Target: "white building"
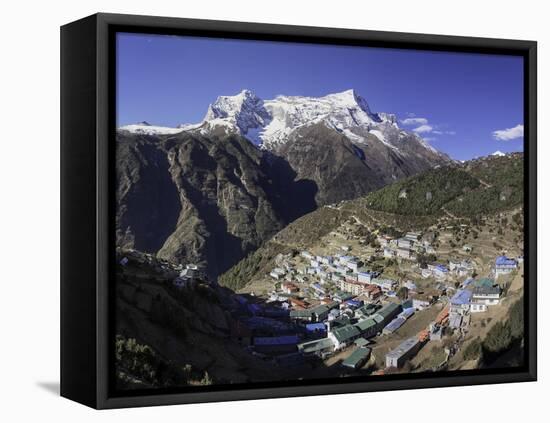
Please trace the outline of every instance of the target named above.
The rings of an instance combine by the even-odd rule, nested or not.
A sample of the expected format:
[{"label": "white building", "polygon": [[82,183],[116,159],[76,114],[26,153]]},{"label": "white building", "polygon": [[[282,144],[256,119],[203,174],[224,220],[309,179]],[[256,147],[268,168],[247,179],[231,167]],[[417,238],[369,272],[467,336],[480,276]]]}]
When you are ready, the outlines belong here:
[{"label": "white building", "polygon": [[475,287],[472,296],[473,302],[487,305],[487,306],[491,305],[495,305],[499,304],[500,298],[500,289],[498,286],[490,287],[484,286],[479,287]]},{"label": "white building", "polygon": [[357,271],[357,276],[358,282],[363,283],[371,283],[372,280],[374,276],[373,273],[366,271],[359,271],[358,273]]},{"label": "white building", "polygon": [[518,265],[517,261],[509,258],[505,256],[500,256],[496,258],[495,265],[495,277],[498,278],[498,276],[508,274],[517,269]]},{"label": "white building", "polygon": [[397,239],[397,247],[400,248],[407,249],[411,249],[413,246],[413,241],[409,239],[405,238],[401,238]]},{"label": "white building", "polygon": [[470,305],[470,312],[473,313],[484,312],[486,311],[488,307],[486,304],[482,303],[472,302]]}]

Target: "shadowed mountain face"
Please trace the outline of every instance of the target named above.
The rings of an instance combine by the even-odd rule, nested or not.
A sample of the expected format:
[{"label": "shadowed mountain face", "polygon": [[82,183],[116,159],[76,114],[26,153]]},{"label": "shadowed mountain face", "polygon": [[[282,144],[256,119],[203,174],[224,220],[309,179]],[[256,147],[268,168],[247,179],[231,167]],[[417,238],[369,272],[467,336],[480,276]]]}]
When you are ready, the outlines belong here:
[{"label": "shadowed mountain face", "polygon": [[[208,138],[194,134],[182,133],[168,137],[121,133],[117,136],[117,246],[156,254],[162,258],[184,263],[196,263],[204,266],[209,276],[214,277],[226,270],[277,232],[288,222],[315,209],[315,185],[306,181],[294,182],[295,175],[287,164],[276,158],[270,158],[239,135],[214,135]],[[294,205],[287,204],[290,198]],[[271,174],[277,175],[273,181]]]}]

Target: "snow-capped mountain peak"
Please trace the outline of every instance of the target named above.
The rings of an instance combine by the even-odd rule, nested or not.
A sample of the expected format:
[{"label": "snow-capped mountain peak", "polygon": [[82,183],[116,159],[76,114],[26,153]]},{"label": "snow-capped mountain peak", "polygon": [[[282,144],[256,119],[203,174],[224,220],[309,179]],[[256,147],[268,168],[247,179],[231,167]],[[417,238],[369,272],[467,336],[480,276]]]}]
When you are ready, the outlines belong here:
[{"label": "snow-capped mountain peak", "polygon": [[396,116],[388,113],[373,113],[366,100],[353,89],[317,97],[280,95],[270,100],[263,100],[247,88],[235,95],[229,96],[220,96],[210,104],[202,121],[194,124],[183,124],[175,128],[156,127],[144,122],[134,125],[128,125],[119,129],[146,134],[173,134],[184,131],[197,131],[204,135],[221,130],[227,133],[237,133],[247,138],[256,145],[265,149],[273,150],[284,144],[291,138],[291,134],[300,128],[320,123],[340,133],[355,144],[365,146],[376,140],[393,150],[398,152],[403,147],[405,142],[412,142],[433,153],[439,153],[418,135],[399,128]]},{"label": "snow-capped mountain peak", "polygon": [[182,132],[182,128],[165,127],[152,125],[146,121],[142,121],[137,123],[121,126],[117,129],[128,132],[146,135],[168,135],[177,133]]},{"label": "snow-capped mountain peak", "polygon": [[498,150],[496,151],[495,152],[491,154],[491,156],[495,156],[500,157],[507,155],[506,154]]},{"label": "snow-capped mountain peak", "polygon": [[231,127],[235,127],[238,131],[244,135],[248,134],[249,130],[258,128],[266,125],[270,119],[268,112],[264,109],[264,102],[251,91],[246,89],[233,96],[221,96],[217,98],[215,102],[209,105],[207,112],[203,120],[207,128],[218,125]]}]

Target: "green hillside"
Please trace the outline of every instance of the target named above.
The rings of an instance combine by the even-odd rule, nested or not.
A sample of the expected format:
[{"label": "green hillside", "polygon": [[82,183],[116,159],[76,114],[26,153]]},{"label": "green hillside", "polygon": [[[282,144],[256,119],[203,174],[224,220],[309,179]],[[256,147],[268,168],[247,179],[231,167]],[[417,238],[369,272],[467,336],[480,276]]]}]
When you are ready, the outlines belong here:
[{"label": "green hillside", "polygon": [[396,182],[366,196],[365,201],[368,208],[379,211],[401,215],[415,216],[440,214],[444,211],[458,216],[467,217],[482,214],[488,214],[522,205],[524,198],[524,170],[522,153],[516,153],[501,157],[492,156],[474,160],[459,166],[449,166],[431,170],[419,175]]},{"label": "green hillside", "polygon": [[477,188],[481,185],[479,180],[461,168],[449,166],[431,170],[419,175],[396,182],[370,194],[366,198],[366,205],[372,209],[389,213],[409,215],[431,215],[440,213],[442,208],[445,204],[466,193]]},{"label": "green hillside", "polygon": [[449,212],[463,216],[472,216],[481,214],[492,213],[521,205],[524,200],[524,167],[522,153],[503,157],[493,157],[489,159],[482,159],[470,162],[466,168],[472,175],[482,181],[482,185],[477,189],[460,196],[445,206]]}]

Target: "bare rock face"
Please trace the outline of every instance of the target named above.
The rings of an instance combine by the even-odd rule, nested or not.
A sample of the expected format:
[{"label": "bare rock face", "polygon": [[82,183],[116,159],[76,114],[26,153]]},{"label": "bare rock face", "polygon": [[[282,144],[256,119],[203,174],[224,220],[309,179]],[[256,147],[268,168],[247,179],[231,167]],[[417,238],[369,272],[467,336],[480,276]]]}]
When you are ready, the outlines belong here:
[{"label": "bare rock face", "polygon": [[164,138],[125,134],[119,134],[118,144],[117,241],[119,246],[155,253],[160,257],[177,262],[203,264],[208,275],[213,277],[222,272],[281,229],[284,224],[283,217],[273,208],[272,190],[268,176],[262,171],[261,152],[241,137],[233,135],[222,139],[214,137],[210,138],[182,133],[174,136]]},{"label": "bare rock face", "polygon": [[363,134],[364,142],[354,143],[345,135],[323,123],[319,123],[302,128],[292,133],[288,142],[277,149],[276,153],[285,159],[296,174],[296,179],[313,181],[316,186],[315,200],[317,206],[329,204],[344,200],[348,200],[363,196],[392,182],[449,162],[449,158],[422,145],[416,137],[411,136],[405,140],[402,136],[399,149],[389,144],[382,143],[375,135],[368,133]]}]

